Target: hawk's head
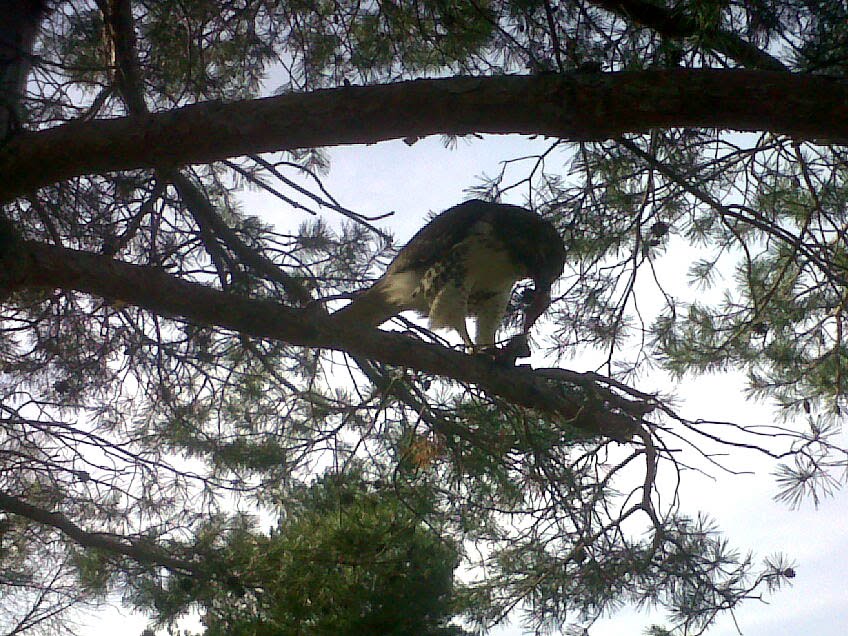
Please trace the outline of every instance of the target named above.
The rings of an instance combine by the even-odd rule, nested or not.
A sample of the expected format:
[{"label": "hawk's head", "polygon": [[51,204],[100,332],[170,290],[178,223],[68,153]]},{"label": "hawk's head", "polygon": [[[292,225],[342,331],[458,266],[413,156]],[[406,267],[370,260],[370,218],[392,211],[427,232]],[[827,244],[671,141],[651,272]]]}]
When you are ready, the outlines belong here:
[{"label": "hawk's head", "polygon": [[530,230],[521,236],[518,243],[529,276],[534,282],[534,287],[529,299],[529,304],[525,313],[523,331],[528,332],[535,322],[548,307],[551,301],[550,293],[552,285],[563,273],[566,257],[566,250],[560,235],[549,221],[537,217],[539,223],[533,223]]}]

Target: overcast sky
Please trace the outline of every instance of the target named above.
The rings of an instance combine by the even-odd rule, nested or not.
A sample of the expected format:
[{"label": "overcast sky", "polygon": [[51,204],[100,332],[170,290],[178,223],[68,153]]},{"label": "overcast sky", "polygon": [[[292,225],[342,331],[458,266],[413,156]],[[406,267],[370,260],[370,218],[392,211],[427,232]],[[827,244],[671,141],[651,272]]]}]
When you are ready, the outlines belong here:
[{"label": "overcast sky", "polygon": [[[796,511],[772,500],[777,487],[769,472],[774,466],[755,453],[741,453],[727,459],[732,468],[758,470],[754,476],[729,476],[714,472],[713,479],[686,474],[681,491],[682,507],[688,513],[707,512],[727,534],[732,544],[742,552],[753,551],[758,560],[781,551],[795,562],[797,573],[793,586],[770,597],[768,605],[752,599],[736,613],[736,623],[744,636],[844,636],[848,630],[848,496],[842,491],[815,510],[809,502]],[[401,244],[422,225],[428,212],[444,210],[466,198],[465,189],[479,182],[478,177],[484,173],[491,175],[501,170],[498,162],[545,148],[545,143],[514,136],[459,141],[453,150],[446,149],[439,138],[426,139],[409,146],[400,141],[333,150],[331,171],[324,181],[342,205],[367,215],[397,211],[395,216],[385,222]],[[673,391],[683,399],[681,410],[687,416],[765,424],[774,422],[769,406],[746,404],[741,394],[741,377],[722,373],[672,386],[666,377],[646,375],[637,384],[637,389]],[[292,230],[306,216],[284,208],[278,201],[256,193],[245,193],[245,212],[274,222],[282,230]],[[626,611],[612,618],[602,620],[589,630],[592,636],[639,634],[652,623],[662,623],[661,615],[650,616]],[[141,617],[116,615],[115,611],[106,611],[92,619],[90,635],[139,634],[145,624]],[[707,633],[711,636],[730,636],[739,633],[732,619],[726,617]],[[499,636],[529,635],[516,623],[493,632]],[[587,356],[564,365],[581,372],[595,368]],[[688,253],[671,254],[681,275],[689,263]],[[338,220],[336,213],[321,211],[325,219]],[[509,201],[518,203],[523,192]]]}]

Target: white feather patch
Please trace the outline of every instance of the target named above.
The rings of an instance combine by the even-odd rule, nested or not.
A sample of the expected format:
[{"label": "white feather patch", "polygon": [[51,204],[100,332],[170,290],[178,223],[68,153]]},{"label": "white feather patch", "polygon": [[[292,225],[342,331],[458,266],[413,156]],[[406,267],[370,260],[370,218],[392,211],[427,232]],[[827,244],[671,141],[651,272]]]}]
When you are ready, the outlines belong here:
[{"label": "white feather patch", "polygon": [[428,309],[425,297],[420,297],[416,298],[414,294],[419,285],[421,280],[421,276],[415,272],[407,271],[393,274],[387,277],[385,281],[385,296],[390,303],[426,313]]}]

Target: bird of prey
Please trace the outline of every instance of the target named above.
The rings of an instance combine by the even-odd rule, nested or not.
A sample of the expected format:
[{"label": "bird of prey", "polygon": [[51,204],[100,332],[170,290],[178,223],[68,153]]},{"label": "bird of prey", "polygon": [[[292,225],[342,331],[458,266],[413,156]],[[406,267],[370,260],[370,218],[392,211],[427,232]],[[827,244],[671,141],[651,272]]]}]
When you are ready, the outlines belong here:
[{"label": "bird of prey", "polygon": [[[413,310],[428,318],[431,329],[447,327],[455,329],[469,348],[478,350],[494,346],[495,334],[503,319],[514,284],[523,279],[533,279],[534,285],[524,317],[523,329],[525,334],[550,304],[550,288],[564,269],[566,251],[562,239],[552,224],[533,212],[518,206],[475,200],[471,200],[446,210],[427,224],[400,250],[383,275],[371,287],[355,296],[351,303],[333,315],[347,324],[377,326],[402,311]],[[466,317],[476,316],[477,328],[475,342],[471,340],[466,325]]]}]

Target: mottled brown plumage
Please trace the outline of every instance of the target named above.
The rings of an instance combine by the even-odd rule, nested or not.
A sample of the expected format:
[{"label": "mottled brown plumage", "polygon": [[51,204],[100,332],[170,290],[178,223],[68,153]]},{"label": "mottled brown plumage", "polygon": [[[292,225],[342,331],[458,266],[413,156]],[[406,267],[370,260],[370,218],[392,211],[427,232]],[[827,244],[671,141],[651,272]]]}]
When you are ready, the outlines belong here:
[{"label": "mottled brown plumage", "polygon": [[551,223],[527,209],[511,205],[472,200],[448,209],[422,228],[399,252],[382,277],[333,316],[350,324],[377,326],[392,316],[406,310],[414,310],[430,319],[431,328],[449,327],[458,331],[466,344],[473,346],[464,321],[471,315],[477,318],[476,346],[494,345],[495,333],[502,321],[512,288],[518,280],[533,278],[535,286],[525,317],[524,328],[525,333],[548,306],[551,285],[562,273],[565,260],[565,249],[561,238]]}]

